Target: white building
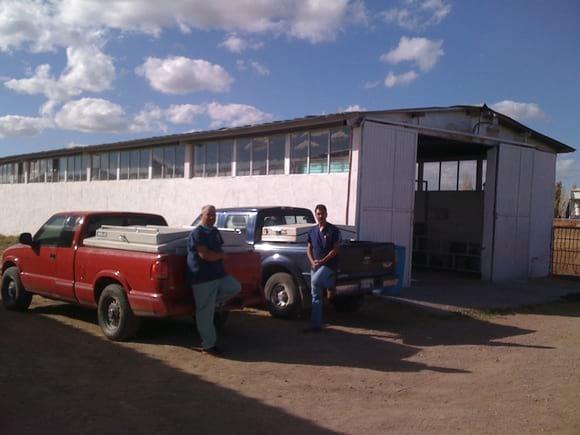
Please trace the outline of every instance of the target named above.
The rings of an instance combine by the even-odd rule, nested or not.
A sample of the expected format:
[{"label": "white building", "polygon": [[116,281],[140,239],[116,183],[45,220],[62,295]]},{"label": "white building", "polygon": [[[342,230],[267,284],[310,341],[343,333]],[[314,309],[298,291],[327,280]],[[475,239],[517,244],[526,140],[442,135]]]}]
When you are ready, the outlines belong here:
[{"label": "white building", "polygon": [[568,207],[569,213],[569,218],[574,219],[580,219],[580,189],[572,189],[570,194],[570,198]]},{"label": "white building", "polygon": [[[168,136],[0,158],[0,199],[4,206],[0,211],[0,233],[9,234],[35,230],[54,212],[72,209],[149,211],[164,215],[171,225],[190,225],[201,206],[210,202],[218,207],[261,205],[291,205],[312,208],[317,203],[325,203],[329,209],[329,219],[335,223],[357,225],[360,239],[391,241],[407,248],[407,265],[473,272],[488,280],[525,279],[549,274],[551,255],[550,247],[556,160],[556,154],[575,151],[571,147],[539,133],[487,107],[455,106],[446,108],[425,108],[332,114],[244,127]],[[410,280],[411,268],[407,267],[406,282]]]}]

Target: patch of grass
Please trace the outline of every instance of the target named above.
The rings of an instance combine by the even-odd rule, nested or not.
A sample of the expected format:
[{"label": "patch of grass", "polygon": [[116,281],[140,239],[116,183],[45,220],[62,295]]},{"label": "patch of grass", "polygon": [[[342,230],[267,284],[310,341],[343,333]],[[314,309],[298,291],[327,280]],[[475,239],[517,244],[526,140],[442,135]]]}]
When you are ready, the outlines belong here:
[{"label": "patch of grass", "polygon": [[472,309],[468,310],[463,314],[482,320],[488,320],[494,317],[521,314],[531,314],[544,315],[565,316],[580,317],[580,293],[574,293],[562,297],[560,301],[537,305],[530,305],[517,308],[495,309]]},{"label": "patch of grass", "polygon": [[18,242],[18,237],[16,236],[9,236],[1,235],[0,233],[0,253],[1,253],[8,247]]}]

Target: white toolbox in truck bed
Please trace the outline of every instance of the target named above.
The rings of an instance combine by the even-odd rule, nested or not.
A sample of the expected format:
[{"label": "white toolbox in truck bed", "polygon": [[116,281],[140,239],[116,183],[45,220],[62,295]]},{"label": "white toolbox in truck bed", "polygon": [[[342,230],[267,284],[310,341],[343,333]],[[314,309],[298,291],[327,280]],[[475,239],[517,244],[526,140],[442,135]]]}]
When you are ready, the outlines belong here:
[{"label": "white toolbox in truck bed", "polygon": [[[308,231],[317,224],[288,224],[284,225],[280,225],[265,227],[262,230],[262,242],[278,242],[301,243],[306,243],[308,239]],[[356,239],[356,230],[354,226],[336,225],[340,230],[343,241],[344,240]]]},{"label": "white toolbox in truck bed", "polygon": [[[192,230],[191,227],[182,227],[178,228],[174,227],[154,226],[119,226],[105,225],[96,231],[96,236],[84,239],[83,243],[87,246],[143,252],[154,253],[163,253],[186,254],[186,249],[187,239]],[[222,231],[221,233],[224,240],[223,250],[227,252],[237,252],[246,251],[251,248],[244,244],[239,234],[226,234]]]}]

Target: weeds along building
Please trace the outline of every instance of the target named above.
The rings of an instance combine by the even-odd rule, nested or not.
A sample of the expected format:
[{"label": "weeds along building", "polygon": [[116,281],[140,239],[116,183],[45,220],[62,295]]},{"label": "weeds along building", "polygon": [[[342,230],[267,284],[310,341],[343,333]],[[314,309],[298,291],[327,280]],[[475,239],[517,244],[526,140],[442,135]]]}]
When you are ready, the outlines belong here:
[{"label": "weeds along building", "polygon": [[[341,113],[249,126],[158,137],[0,158],[0,199],[5,206],[0,211],[0,233],[9,234],[35,230],[54,212],[73,209],[145,211],[163,214],[171,225],[189,225],[203,204],[213,203],[218,207],[261,205],[289,205],[313,208],[316,203],[326,203],[331,222],[357,225],[360,239],[391,241],[407,248],[407,265],[475,273],[488,280],[523,279],[548,275],[550,266],[550,249],[556,155],[575,150],[483,105]],[[411,268],[407,266],[406,283],[410,281]]]}]

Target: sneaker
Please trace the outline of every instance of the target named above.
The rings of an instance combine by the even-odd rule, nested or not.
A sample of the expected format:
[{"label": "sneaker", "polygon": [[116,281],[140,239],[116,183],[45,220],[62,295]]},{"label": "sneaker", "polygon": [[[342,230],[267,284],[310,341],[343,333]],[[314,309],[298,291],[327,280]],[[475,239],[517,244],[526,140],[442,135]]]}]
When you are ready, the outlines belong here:
[{"label": "sneaker", "polygon": [[223,357],[224,355],[222,350],[216,346],[213,346],[213,347],[205,349],[202,349],[201,352],[202,354],[206,354],[215,357]]},{"label": "sneaker", "polygon": [[323,328],[319,326],[310,326],[302,330],[302,333],[318,333],[322,332]]}]

